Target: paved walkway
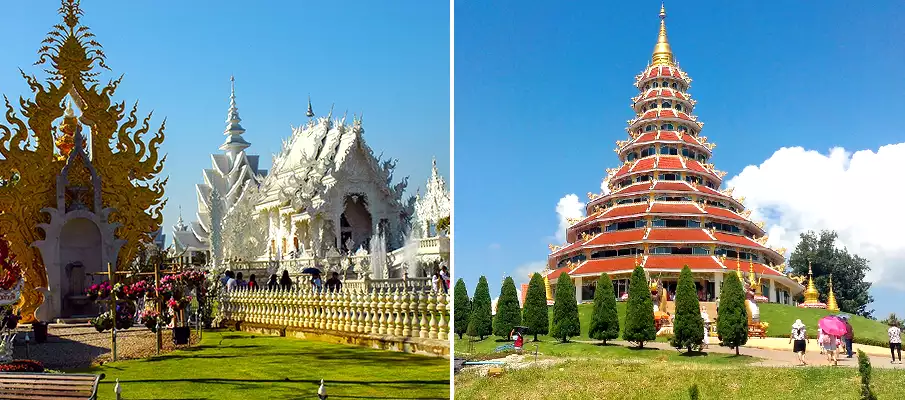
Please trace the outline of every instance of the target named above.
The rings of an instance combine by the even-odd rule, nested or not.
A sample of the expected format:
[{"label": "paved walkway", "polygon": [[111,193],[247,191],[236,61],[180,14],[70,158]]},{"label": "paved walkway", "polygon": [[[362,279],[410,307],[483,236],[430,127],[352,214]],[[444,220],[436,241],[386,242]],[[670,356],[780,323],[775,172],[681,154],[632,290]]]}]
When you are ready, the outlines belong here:
[{"label": "paved walkway", "polygon": [[[763,359],[754,365],[774,367],[791,367],[798,366],[798,359],[797,354],[793,353],[787,339],[773,338],[760,339],[752,338],[740,350],[740,354]],[[847,358],[843,355],[839,360],[838,366],[857,367],[857,350],[862,349],[869,355],[872,367],[877,368],[884,368],[905,369],[905,364],[891,364],[889,350],[874,346],[860,345],[856,343],[852,349],[855,353],[851,359]],[[815,339],[808,344],[805,359],[809,366],[825,366],[830,365],[825,355],[821,355]],[[719,346],[718,341],[714,337],[709,347],[705,352],[712,353],[735,354],[735,349]],[[644,346],[666,350],[676,350],[665,342],[647,342]],[[633,345],[623,341],[615,341],[615,343],[625,346]],[[598,343],[590,341],[587,343]]]}]

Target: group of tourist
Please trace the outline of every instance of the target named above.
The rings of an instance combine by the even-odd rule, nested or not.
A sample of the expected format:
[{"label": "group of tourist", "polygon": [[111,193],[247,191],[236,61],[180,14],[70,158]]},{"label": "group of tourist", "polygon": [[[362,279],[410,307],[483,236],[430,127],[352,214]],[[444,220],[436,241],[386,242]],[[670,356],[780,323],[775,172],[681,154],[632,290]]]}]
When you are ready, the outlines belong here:
[{"label": "group of tourist", "polygon": [[[256,274],[250,274],[248,281],[243,280],[243,272],[226,271],[220,281],[224,289],[228,291],[236,290],[238,288],[247,288],[251,290],[256,290],[262,288],[256,280]],[[309,283],[314,290],[319,293],[325,290],[328,292],[337,292],[341,290],[342,283],[337,272],[333,272],[331,278],[324,283],[321,277],[320,273],[314,272],[311,276]],[[264,289],[271,290],[290,290],[294,285],[288,271],[284,270],[281,277],[278,279],[277,274],[272,274]]]},{"label": "group of tourist", "polygon": [[448,293],[450,282],[450,278],[449,273],[446,266],[442,266],[439,270],[435,271],[432,277],[432,285],[435,291],[443,291],[444,293]]},{"label": "group of tourist", "polygon": [[[844,352],[847,358],[853,358],[852,344],[854,337],[854,333],[847,316],[841,316],[847,328],[843,335],[836,335],[828,334],[818,327],[818,342],[821,354],[825,354],[828,362],[837,366],[840,353]],[[805,358],[806,345],[810,340],[807,335],[806,327],[799,318],[792,326],[789,343],[793,343],[793,350],[798,356],[800,365],[807,365]],[[896,357],[898,354],[898,363],[901,364],[901,330],[898,325],[898,321],[889,321],[888,342],[892,359],[890,363],[896,363]]]}]

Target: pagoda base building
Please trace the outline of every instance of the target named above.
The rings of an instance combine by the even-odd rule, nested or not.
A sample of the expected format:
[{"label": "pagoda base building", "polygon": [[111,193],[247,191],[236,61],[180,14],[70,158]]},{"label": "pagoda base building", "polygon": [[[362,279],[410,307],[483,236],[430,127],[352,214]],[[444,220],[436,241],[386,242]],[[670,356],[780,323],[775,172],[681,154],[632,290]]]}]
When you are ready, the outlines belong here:
[{"label": "pagoda base building", "polygon": [[617,298],[627,297],[630,276],[636,265],[642,265],[651,281],[673,299],[681,269],[687,265],[692,271],[700,300],[706,302],[719,300],[722,283],[727,275],[734,272],[741,278],[752,304],[758,301],[793,305],[793,297],[803,292],[805,287],[785,273],[785,249],[768,248],[764,223],[750,220],[751,211],[744,208],[744,198],[732,197],[733,189],[719,190],[726,172],[716,170],[710,160],[716,145],[700,134],[703,125],[693,113],[696,101],[687,93],[692,79],[675,62],[666,34],[665,9],[661,8],[659,34],[651,62],[634,82],[640,93],[631,100],[636,117],[628,122],[629,140],[618,141],[616,150],[622,165],[608,170],[606,181],[608,193],[601,195],[590,193],[584,219],[572,221],[566,232],[567,242],[564,246],[551,246],[545,278],[552,284],[564,273],[575,280],[576,301],[593,301],[596,282],[601,273],[610,274]]}]

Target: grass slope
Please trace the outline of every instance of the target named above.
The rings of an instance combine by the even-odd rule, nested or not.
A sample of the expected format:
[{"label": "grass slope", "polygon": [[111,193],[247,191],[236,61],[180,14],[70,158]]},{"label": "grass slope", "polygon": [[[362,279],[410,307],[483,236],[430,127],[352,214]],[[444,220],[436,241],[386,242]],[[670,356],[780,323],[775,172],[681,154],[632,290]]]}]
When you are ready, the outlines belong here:
[{"label": "grass slope", "polygon": [[324,379],[329,398],[449,398],[449,360],[445,359],[358,347],[281,337],[258,336],[238,332],[217,331],[205,333],[199,346],[148,359],[121,361],[85,370],[67,372],[105,373],[106,377],[99,388],[99,400],[115,398],[113,387],[117,378],[121,382],[123,398],[134,399],[282,399],[315,398],[320,379]]}]

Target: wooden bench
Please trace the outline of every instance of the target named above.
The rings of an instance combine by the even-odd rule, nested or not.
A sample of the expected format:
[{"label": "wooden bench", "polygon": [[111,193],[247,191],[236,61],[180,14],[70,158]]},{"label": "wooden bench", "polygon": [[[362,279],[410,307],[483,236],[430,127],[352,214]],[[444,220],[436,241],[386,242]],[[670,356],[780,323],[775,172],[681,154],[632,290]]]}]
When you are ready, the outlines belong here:
[{"label": "wooden bench", "polygon": [[38,399],[95,400],[97,396],[97,388],[100,380],[104,378],[104,374],[99,375],[81,374],[20,373],[0,373],[0,399]]}]

